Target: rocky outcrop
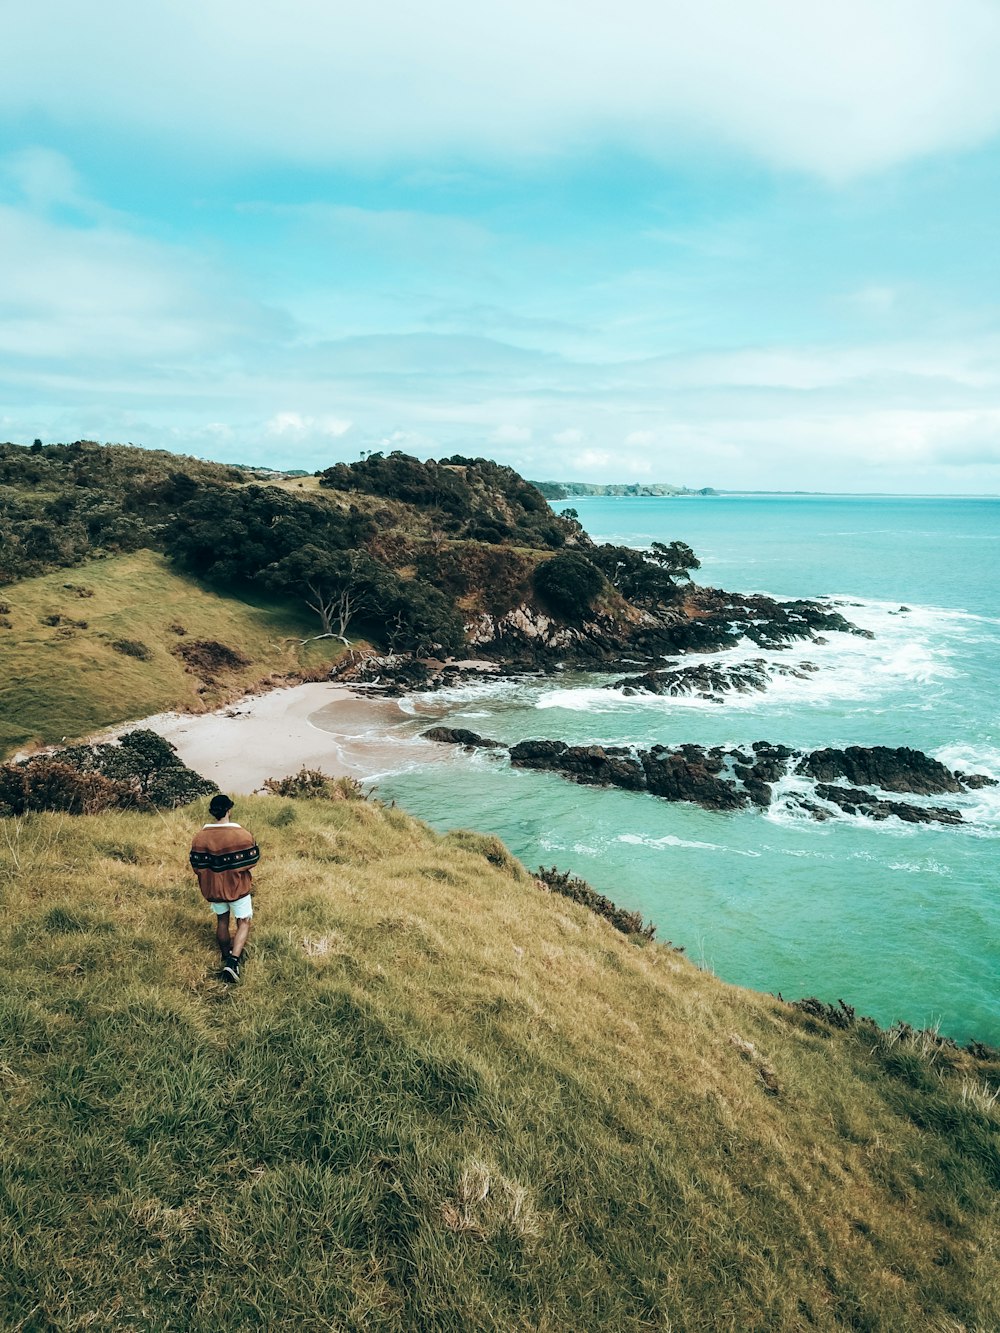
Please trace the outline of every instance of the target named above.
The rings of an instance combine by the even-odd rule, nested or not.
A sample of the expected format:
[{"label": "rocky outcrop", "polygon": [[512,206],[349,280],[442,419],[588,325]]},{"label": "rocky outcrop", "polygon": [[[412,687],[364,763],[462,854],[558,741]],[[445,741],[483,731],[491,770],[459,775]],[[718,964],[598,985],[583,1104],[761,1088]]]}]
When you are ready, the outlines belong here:
[{"label": "rocky outcrop", "polygon": [[908,823],[928,823],[959,824],[963,822],[961,812],[950,807],[915,806],[903,802],[887,800],[863,788],[847,788],[826,784],[818,784],[815,790],[819,799],[835,804],[847,814],[860,815],[878,821],[894,816]]},{"label": "rocky outcrop", "polygon": [[400,697],[413,692],[430,692],[443,688],[484,679],[495,679],[497,670],[492,663],[445,663],[431,659],[420,659],[407,654],[379,655],[352,650],[339,659],[330,672],[329,679],[349,685],[360,696]]},{"label": "rocky outcrop", "polygon": [[[581,625],[568,625],[525,603],[500,616],[485,614],[466,624],[467,640],[471,649],[500,662],[510,671],[551,670],[556,663],[592,670],[613,670],[625,652],[630,652],[633,636],[637,627],[652,631],[663,624],[663,617],[633,608],[618,616],[596,614]],[[678,615],[671,611],[663,616]]]},{"label": "rocky outcrop", "polygon": [[467,748],[503,748],[502,743],[496,740],[482,737],[470,729],[439,726],[428,729],[421,734],[423,738],[441,743],[460,745]]},{"label": "rocky outcrop", "polygon": [[761,595],[747,595],[694,586],[685,601],[683,616],[657,631],[640,631],[632,638],[635,645],[656,643],[664,654],[714,651],[735,646],[746,638],[765,650],[784,649],[796,641],[814,640],[820,635],[838,631],[873,639],[873,634],[854,625],[831,607],[805,600],[783,602]]},{"label": "rocky outcrop", "polygon": [[[898,748],[850,746],[842,750],[829,748],[815,751],[804,757],[797,766],[796,772],[813,777],[819,782],[829,784],[842,777],[855,786],[870,784],[887,791],[932,795],[960,792],[967,789],[968,782],[940,762],[921,752],[907,747]],[[971,785],[992,785],[992,780],[982,775],[976,775]]]},{"label": "rocky outcrop", "polygon": [[686,593],[683,603],[651,611],[622,602],[615,612],[596,614],[577,627],[553,618],[526,602],[499,616],[482,614],[466,625],[467,642],[478,651],[503,661],[514,669],[544,665],[555,659],[587,669],[598,669],[627,653],[660,664],[666,655],[715,652],[748,640],[767,650],[783,649],[798,641],[816,640],[821,633],[842,632],[872,638],[871,632],[857,628],[830,606],[803,600],[783,602],[760,595],[743,595],[693,585]]},{"label": "rocky outcrop", "polygon": [[[960,793],[997,782],[988,776],[958,774],[922,752],[903,747],[849,747],[845,750],[826,749],[806,753],[765,741],[757,741],[747,748],[705,747],[691,743],[675,747],[573,746],[557,740],[536,739],[519,742],[510,748],[510,762],[517,767],[557,772],[583,785],[612,786],[651,794],[669,801],[687,801],[715,811],[770,807],[774,798],[774,784],[789,776],[813,778],[816,783],[809,792],[787,791],[784,799],[818,819],[829,819],[836,810],[877,820],[895,817],[910,823],[962,824],[962,812],[954,807],[891,799],[884,792],[907,793],[923,798],[948,792]],[[434,727],[423,735],[452,743],[499,748],[499,743],[462,730]],[[847,778],[850,787],[830,780],[830,776]]]},{"label": "rocky outcrop", "polygon": [[643,768],[631,750],[623,747],[581,746],[569,746],[561,741],[522,741],[511,748],[510,756],[513,766],[559,771],[586,785],[612,785],[631,790],[645,790],[646,782]]},{"label": "rocky outcrop", "polygon": [[764,691],[775,678],[789,676],[804,680],[819,669],[815,664],[807,661],[792,665],[769,662],[761,657],[740,663],[717,665],[702,663],[681,667],[671,664],[663,668],[621,678],[606,688],[621,690],[624,695],[652,694],[671,697],[696,696],[721,703],[725,694]]}]

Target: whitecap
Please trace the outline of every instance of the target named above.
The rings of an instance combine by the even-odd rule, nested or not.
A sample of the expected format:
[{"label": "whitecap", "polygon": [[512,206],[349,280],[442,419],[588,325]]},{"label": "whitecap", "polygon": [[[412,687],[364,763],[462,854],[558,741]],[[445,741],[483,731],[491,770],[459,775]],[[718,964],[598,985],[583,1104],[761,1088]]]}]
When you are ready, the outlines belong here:
[{"label": "whitecap", "polygon": [[982,773],[988,776],[1000,779],[1000,749],[990,746],[978,746],[962,743],[955,743],[940,748],[934,753],[934,757],[951,769],[963,773]]},{"label": "whitecap", "polygon": [[923,862],[893,861],[886,863],[886,869],[913,873],[927,873],[945,876],[949,876],[953,873],[950,868],[938,862],[932,860]]},{"label": "whitecap", "polygon": [[623,704],[630,704],[634,707],[636,702],[644,706],[648,701],[646,696],[639,697],[634,701],[622,695],[620,691],[614,691],[595,686],[581,686],[577,687],[561,687],[548,690],[538,697],[534,705],[538,710],[559,709],[576,712],[592,712],[597,713],[615,711]]},{"label": "whitecap", "polygon": [[762,855],[761,851],[740,849],[696,840],[686,840],[670,834],[658,838],[636,834],[622,834],[618,836],[617,841],[632,845],[638,845],[654,848],[665,848],[669,847],[726,852],[747,857],[758,858]]}]

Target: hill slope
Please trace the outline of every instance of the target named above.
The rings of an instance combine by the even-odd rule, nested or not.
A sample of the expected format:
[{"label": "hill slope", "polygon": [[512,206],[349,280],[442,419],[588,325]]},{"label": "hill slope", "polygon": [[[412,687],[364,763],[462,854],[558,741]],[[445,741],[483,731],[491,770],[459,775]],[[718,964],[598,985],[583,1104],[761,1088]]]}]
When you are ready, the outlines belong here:
[{"label": "hill slope", "polygon": [[950,1047],[857,1024],[841,1029],[768,997],[722,985],[663,944],[639,945],[578,906],[542,893],[495,839],[461,832],[442,838],[400,812],[371,803],[246,799],[238,812],[265,847],[257,883],[258,920],[242,985],[229,991],[214,979],[210,921],[184,861],[200,809],[80,818],[40,815],[0,824],[0,1193],[0,1324],[9,1329],[499,1330],[988,1330],[1000,1325],[996,1259],[997,1109],[982,1079],[998,1069]]},{"label": "hill slope", "polygon": [[[197,709],[212,707],[274,674],[309,673],[344,650],[335,639],[300,645],[317,630],[299,604],[246,589],[213,590],[171,569],[161,555],[143,550],[24,580],[3,590],[7,627],[0,627],[0,757],[33,740],[47,743],[82,735],[101,727],[172,708]],[[198,646],[220,643],[232,656]]]}]

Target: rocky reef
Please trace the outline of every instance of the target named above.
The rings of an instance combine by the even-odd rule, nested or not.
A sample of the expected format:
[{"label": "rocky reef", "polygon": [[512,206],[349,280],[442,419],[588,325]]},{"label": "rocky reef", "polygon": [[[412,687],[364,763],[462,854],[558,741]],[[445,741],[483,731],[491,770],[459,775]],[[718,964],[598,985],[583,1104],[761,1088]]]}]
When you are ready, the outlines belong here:
[{"label": "rocky reef", "polygon": [[[769,808],[775,798],[774,785],[785,778],[806,779],[783,793],[784,800],[821,821],[841,812],[881,821],[894,816],[908,823],[962,824],[962,812],[954,807],[926,803],[926,797],[961,793],[997,783],[987,775],[959,773],[920,751],[904,747],[852,747],[805,752],[763,740],[745,748],[704,747],[693,743],[675,747],[573,746],[557,740],[535,739],[518,742],[508,750],[512,766],[555,772],[584,785],[609,786],[651,794],[666,800],[691,802],[713,811]],[[437,727],[423,733],[428,739],[460,744],[472,748],[504,749],[500,743],[470,731]],[[902,801],[885,796],[884,792],[901,793],[922,799]]]},{"label": "rocky reef", "polygon": [[726,694],[764,691],[775,678],[784,677],[806,679],[819,668],[815,664],[805,660],[794,665],[766,661],[762,657],[734,664],[699,663],[687,666],[669,663],[664,667],[624,677],[610,684],[606,688],[620,690],[626,695],[695,696],[720,703]]}]

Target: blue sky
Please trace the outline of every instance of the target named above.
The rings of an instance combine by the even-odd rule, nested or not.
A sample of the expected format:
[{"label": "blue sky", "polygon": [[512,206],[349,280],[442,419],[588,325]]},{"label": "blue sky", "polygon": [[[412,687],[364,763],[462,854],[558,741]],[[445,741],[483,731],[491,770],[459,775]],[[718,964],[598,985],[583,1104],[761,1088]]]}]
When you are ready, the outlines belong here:
[{"label": "blue sky", "polygon": [[1000,79],[1000,5],[989,0],[639,0],[509,0],[503,5],[373,0],[363,10],[331,0],[160,2],[38,0],[5,10],[0,115],[0,438],[125,440],[226,460],[315,468],[374,448],[491,455],[536,478],[667,481],[723,487],[967,493],[1000,493]]}]

